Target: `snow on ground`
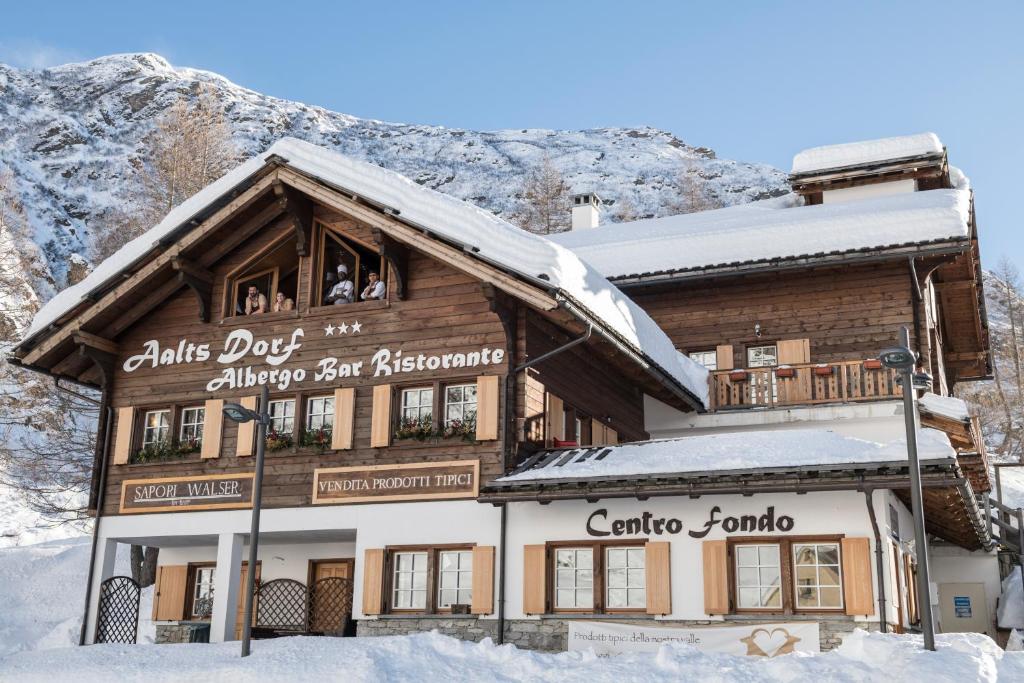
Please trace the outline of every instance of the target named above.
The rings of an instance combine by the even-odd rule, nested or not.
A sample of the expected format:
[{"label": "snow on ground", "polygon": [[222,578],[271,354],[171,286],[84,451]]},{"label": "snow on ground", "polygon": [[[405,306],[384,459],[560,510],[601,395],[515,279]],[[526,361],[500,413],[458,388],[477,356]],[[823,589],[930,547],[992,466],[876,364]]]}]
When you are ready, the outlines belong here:
[{"label": "snow on ground", "polygon": [[601,659],[590,652],[547,654],[494,645],[489,641],[475,644],[434,633],[400,636],[347,639],[296,637],[254,642],[252,657],[240,659],[238,643],[134,646],[105,645],[38,653],[23,653],[0,659],[0,679],[24,681],[143,681],[150,683],[190,680],[244,681],[342,680],[347,681],[575,681],[621,683],[628,681],[742,681],[746,683],[815,680],[842,681],[926,680],[930,683],[1024,680],[1024,653],[1005,653],[987,636],[976,634],[939,635],[937,653],[923,652],[920,637],[872,634],[858,630],[836,651],[819,655],[799,653],[769,659],[705,653],[683,644],[665,645],[655,654],[629,654]]},{"label": "snow on ground", "polygon": [[1001,583],[1001,594],[997,614],[999,628],[1010,629],[1024,629],[1024,585],[1021,578],[1021,567],[1017,566]]},{"label": "snow on ground", "polygon": [[64,539],[81,536],[84,529],[74,523],[60,524],[28,507],[19,491],[0,483],[0,553],[5,547],[20,546],[47,541]]},{"label": "snow on ground", "polygon": [[1017,508],[1024,507],[1024,466],[1020,467],[1000,467],[998,472],[1001,482],[1003,504],[1013,508]]},{"label": "snow on ground", "polygon": [[[84,606],[85,584],[91,546],[91,537],[78,537],[32,545],[0,549],[0,592],[3,608],[0,612],[0,657],[23,651],[46,650],[69,647],[79,642],[81,618]],[[152,587],[143,591],[140,607],[140,642],[154,642],[155,629],[149,619],[152,607]],[[127,547],[118,555],[115,574],[127,575]],[[7,680],[1,673],[0,680]]]}]

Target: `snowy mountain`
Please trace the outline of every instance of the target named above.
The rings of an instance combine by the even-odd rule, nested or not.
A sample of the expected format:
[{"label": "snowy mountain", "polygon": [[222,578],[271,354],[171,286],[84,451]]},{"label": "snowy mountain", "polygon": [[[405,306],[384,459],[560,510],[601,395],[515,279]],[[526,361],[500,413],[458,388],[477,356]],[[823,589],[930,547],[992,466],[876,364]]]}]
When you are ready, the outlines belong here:
[{"label": "snowy mountain", "polygon": [[201,88],[212,89],[226,111],[236,145],[247,157],[261,151],[286,134],[326,146],[404,174],[425,185],[507,215],[514,208],[521,178],[547,155],[575,191],[595,191],[611,205],[626,198],[637,215],[660,215],[678,190],[677,182],[684,167],[697,169],[709,193],[725,206],[788,192],[785,174],[769,166],[718,159],[711,149],[688,145],[670,133],[650,128],[606,128],[576,131],[516,130],[484,132],[362,119],[313,106],[270,97],[238,86],[213,73],[173,66],[156,54],[128,54],[38,71],[17,70],[0,64],[0,164],[13,171],[15,189],[25,208],[33,239],[44,251],[50,283],[34,283],[44,299],[66,284],[70,254],[89,255],[92,221],[121,202],[139,163],[140,140],[151,130],[155,118],[179,97],[196,93]]}]

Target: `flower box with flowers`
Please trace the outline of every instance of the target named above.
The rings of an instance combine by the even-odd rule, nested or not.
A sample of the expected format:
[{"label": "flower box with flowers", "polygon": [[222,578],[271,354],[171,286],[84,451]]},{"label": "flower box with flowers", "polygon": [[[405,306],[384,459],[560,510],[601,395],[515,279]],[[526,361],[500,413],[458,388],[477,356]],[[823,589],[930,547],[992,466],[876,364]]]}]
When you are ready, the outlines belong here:
[{"label": "flower box with flowers", "polygon": [[322,452],[330,449],[332,440],[332,427],[327,425],[317,428],[304,430],[302,434],[301,445],[308,448],[314,448]]},{"label": "flower box with flowers", "polygon": [[452,419],[447,422],[439,432],[439,436],[446,439],[453,439],[457,438],[469,443],[475,443],[476,439],[476,418],[475,414],[470,414],[462,419]]},{"label": "flower box with flowers", "polygon": [[266,433],[266,448],[271,451],[277,451],[285,449],[292,446],[293,440],[291,435],[271,429]]},{"label": "flower box with flowers", "polygon": [[190,439],[176,444],[168,440],[164,440],[144,446],[131,459],[132,464],[163,462],[182,458],[188,455],[199,452],[201,448],[201,441],[197,439]]},{"label": "flower box with flowers", "polygon": [[425,441],[435,436],[431,417],[426,417],[421,418],[415,417],[403,417],[400,422],[394,434],[395,440],[412,440]]}]

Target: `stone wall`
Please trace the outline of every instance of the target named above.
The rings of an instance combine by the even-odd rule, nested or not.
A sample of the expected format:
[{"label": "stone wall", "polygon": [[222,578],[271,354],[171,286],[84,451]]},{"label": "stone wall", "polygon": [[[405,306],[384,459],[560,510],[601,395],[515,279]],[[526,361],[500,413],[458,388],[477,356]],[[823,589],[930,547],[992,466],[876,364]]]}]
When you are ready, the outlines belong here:
[{"label": "stone wall", "polygon": [[160,644],[165,644],[199,642],[209,642],[209,624],[180,623],[156,624],[155,643]]},{"label": "stone wall", "polygon": [[[357,636],[401,635],[436,630],[441,633],[466,640],[479,641],[486,637],[497,638],[497,623],[496,619],[478,619],[474,617],[413,617],[409,618],[384,618],[358,621]],[[813,621],[819,624],[821,650],[826,651],[838,647],[844,636],[859,628],[870,631],[878,631],[878,621],[856,622],[847,616],[823,616],[812,618],[787,616],[775,620],[736,618],[720,621],[657,621],[649,619],[602,619],[601,621],[647,627],[751,626],[762,623]],[[508,620],[505,626],[505,642],[526,649],[545,651],[563,651],[567,648],[568,620],[556,618]]]}]

